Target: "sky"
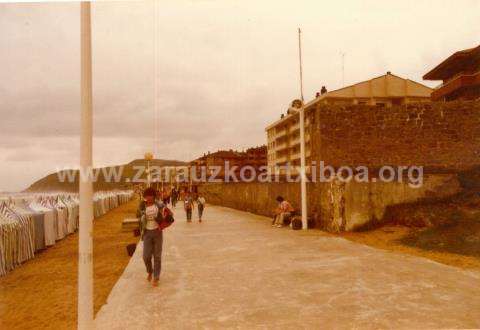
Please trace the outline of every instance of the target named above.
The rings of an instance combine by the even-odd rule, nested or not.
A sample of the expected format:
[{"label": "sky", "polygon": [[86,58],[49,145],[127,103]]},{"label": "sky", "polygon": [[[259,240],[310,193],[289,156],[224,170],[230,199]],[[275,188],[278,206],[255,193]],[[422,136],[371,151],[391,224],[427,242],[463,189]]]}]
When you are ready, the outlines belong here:
[{"label": "sky", "polygon": [[[241,149],[266,144],[265,126],[278,119],[292,100],[299,97],[297,28],[302,27],[304,94],[308,102],[323,85],[332,90],[390,72],[434,87],[438,82],[422,82],[423,75],[455,51],[480,45],[480,0],[434,1],[425,0],[407,1],[231,1],[227,0],[209,1],[160,1],[156,14],[154,1],[96,2],[92,4],[94,141],[94,166],[120,165],[143,156],[145,152],[159,150],[157,158],[188,161],[218,149]],[[79,2],[55,3],[0,3],[0,62],[2,66],[0,84],[0,191],[18,191],[26,188],[34,181],[58,169],[78,167],[80,123],[80,49]],[[155,126],[158,130],[159,143],[155,144]],[[342,73],[342,54],[344,54],[344,80]],[[156,105],[158,110],[158,121],[155,125]],[[157,56],[155,52],[155,39],[158,43]]]}]

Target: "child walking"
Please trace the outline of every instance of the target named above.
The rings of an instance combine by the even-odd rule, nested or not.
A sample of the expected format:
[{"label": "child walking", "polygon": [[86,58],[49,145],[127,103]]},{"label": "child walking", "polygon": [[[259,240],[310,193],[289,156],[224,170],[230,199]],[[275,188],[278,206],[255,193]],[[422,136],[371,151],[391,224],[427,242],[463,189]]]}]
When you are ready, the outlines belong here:
[{"label": "child walking", "polygon": [[192,220],[192,214],[194,206],[193,203],[193,199],[188,191],[185,195],[184,202],[184,208],[186,212],[187,222],[191,222]]}]

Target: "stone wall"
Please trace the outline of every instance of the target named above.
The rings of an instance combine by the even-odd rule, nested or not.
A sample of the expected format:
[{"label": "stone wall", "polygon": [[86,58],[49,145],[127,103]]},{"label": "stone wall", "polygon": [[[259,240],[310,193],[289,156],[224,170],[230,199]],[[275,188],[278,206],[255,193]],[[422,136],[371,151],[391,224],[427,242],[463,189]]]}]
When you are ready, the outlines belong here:
[{"label": "stone wall", "polygon": [[319,105],[316,110],[315,124],[312,130],[312,158],[318,162],[322,161],[337,168],[341,166],[367,166],[373,169],[386,165],[399,166],[423,166],[427,172],[434,173],[463,171],[480,164],[480,102],[461,102],[418,104],[381,108],[362,106],[347,106]]},{"label": "stone wall", "polygon": [[[348,231],[356,230],[381,223],[386,210],[388,206],[425,200],[442,198],[458,193],[461,189],[457,175],[453,174],[438,174],[425,176],[423,185],[418,188],[412,188],[405,182],[392,182],[386,183],[376,182],[364,183],[335,181],[323,183],[308,184],[308,210],[309,218],[313,219],[317,228],[333,232]],[[199,192],[205,196],[208,203],[228,207],[266,216],[272,216],[272,212],[276,207],[275,198],[280,195],[287,199],[298,211],[300,207],[300,184],[296,183],[228,183],[208,184],[199,186]]]},{"label": "stone wall", "polygon": [[254,182],[252,183],[214,183],[197,186],[199,193],[203,194],[209,204],[224,206],[266,216],[271,216],[273,210],[276,206],[275,200],[276,196],[281,195],[293,202],[292,204],[297,207],[296,201],[298,201],[300,194],[300,187],[298,184],[280,183],[275,183],[263,184]]}]

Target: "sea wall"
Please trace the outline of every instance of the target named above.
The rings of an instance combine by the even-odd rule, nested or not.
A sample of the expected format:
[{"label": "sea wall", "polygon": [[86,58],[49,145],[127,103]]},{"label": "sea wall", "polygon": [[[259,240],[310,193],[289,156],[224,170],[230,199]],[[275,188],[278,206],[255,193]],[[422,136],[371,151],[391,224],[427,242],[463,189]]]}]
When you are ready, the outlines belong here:
[{"label": "sea wall", "polygon": [[[333,232],[350,231],[358,230],[382,223],[385,212],[388,206],[432,199],[437,199],[453,195],[461,191],[461,187],[456,174],[429,174],[424,177],[424,184],[417,188],[410,187],[407,182],[391,182],[387,183],[375,182],[364,183],[335,181],[320,183],[309,183],[307,187],[308,195],[308,214],[317,228]],[[232,208],[271,217],[276,206],[275,198],[280,195],[289,200],[296,209],[300,210],[300,185],[296,183],[254,183],[224,183],[208,184],[199,186],[199,192],[205,196],[208,203]]]}]

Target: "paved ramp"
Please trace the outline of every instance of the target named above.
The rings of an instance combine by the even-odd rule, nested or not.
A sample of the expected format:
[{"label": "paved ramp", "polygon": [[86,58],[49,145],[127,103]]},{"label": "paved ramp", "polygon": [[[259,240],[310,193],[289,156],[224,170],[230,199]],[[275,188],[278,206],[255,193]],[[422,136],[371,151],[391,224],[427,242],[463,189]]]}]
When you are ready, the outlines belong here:
[{"label": "paved ramp", "polygon": [[338,238],[323,236],[317,231],[295,231],[270,227],[269,219],[230,209],[210,206],[205,210],[205,222],[186,224],[183,212],[176,210],[176,224],[165,233],[164,244],[163,269],[159,287],[154,288],[146,280],[140,244],[123,275],[113,289],[106,305],[98,312],[95,323],[98,329],[272,328],[333,328],[337,329],[404,328],[480,328],[480,274],[443,265],[424,259],[381,251]]}]

